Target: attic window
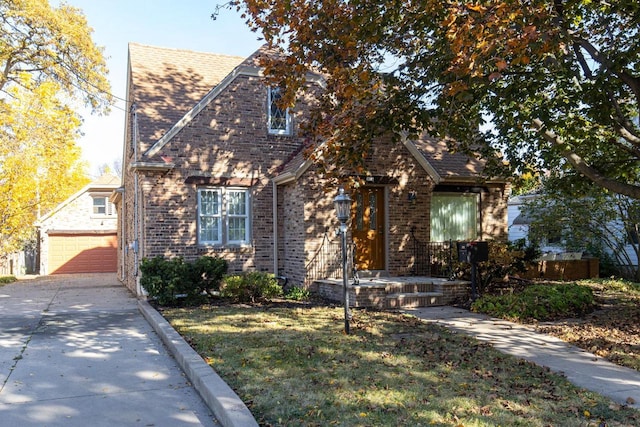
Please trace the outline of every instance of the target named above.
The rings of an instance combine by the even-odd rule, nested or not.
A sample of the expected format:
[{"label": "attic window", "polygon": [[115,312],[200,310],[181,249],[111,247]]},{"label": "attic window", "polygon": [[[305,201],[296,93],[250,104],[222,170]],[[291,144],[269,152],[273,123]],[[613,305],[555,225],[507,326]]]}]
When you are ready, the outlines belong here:
[{"label": "attic window", "polygon": [[92,196],[93,202],[93,210],[92,212],[94,216],[110,216],[114,215],[115,211],[113,204],[109,200],[108,196]]},{"label": "attic window", "polygon": [[268,107],[268,128],[270,134],[283,135],[291,135],[291,120],[290,113],[288,108],[284,109],[278,104],[282,97],[280,87],[269,87],[267,103]]}]

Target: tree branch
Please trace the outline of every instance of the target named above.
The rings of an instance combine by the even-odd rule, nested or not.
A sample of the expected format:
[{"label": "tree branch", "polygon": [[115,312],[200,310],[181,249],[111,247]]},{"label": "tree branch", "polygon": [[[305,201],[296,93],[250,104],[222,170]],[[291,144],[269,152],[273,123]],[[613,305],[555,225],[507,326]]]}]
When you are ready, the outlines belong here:
[{"label": "tree branch", "polygon": [[584,175],[600,186],[616,193],[625,195],[636,199],[640,199],[640,186],[628,184],[614,180],[602,174],[591,166],[579,155],[566,148],[566,144],[562,138],[549,129],[546,129],[544,123],[539,119],[534,119],[532,122],[534,128],[538,130],[547,141],[551,143],[559,149],[563,155],[576,170]]}]

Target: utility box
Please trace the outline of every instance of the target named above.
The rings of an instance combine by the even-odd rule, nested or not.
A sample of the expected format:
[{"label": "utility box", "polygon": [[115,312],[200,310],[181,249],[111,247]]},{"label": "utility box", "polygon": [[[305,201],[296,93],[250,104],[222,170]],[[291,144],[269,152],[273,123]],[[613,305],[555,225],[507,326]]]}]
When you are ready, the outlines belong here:
[{"label": "utility box", "polygon": [[489,257],[488,242],[484,241],[476,241],[472,242],[457,242],[458,257],[458,261],[463,262],[474,264],[481,262],[488,261]]}]

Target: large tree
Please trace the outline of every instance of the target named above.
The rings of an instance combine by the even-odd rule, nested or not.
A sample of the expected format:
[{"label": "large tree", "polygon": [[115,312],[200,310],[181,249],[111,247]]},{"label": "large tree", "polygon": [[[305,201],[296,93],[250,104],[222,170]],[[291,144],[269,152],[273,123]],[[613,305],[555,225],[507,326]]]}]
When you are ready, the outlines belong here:
[{"label": "large tree", "polygon": [[81,100],[97,112],[106,112],[111,101],[105,61],[101,49],[94,44],[85,17],[79,10],[63,4],[53,9],[46,0],[3,0],[0,4],[0,195],[0,255],[16,249],[31,235],[38,214],[45,213],[87,183],[86,171],[80,161],[80,150],[76,143],[79,136],[81,120],[73,108]]},{"label": "large tree", "polygon": [[22,243],[31,237],[39,215],[49,211],[88,182],[85,170],[80,160],[81,152],[75,141],[79,133],[80,119],[74,111],[60,101],[58,96],[59,88],[55,82],[35,83],[25,74],[22,81],[8,90],[11,99],[2,105],[0,112],[0,188],[0,255],[19,249]]},{"label": "large tree", "polygon": [[[285,87],[284,101],[291,104],[308,71],[318,70],[326,76],[326,90],[305,128],[316,142],[323,141],[323,156],[334,164],[342,162],[360,163],[373,136],[390,131],[415,135],[424,131],[450,139],[452,149],[473,151],[487,158],[491,172],[523,175],[534,170],[571,168],[608,190],[640,199],[640,128],[637,120],[640,101],[640,4],[635,0],[608,1],[586,0],[564,1],[533,0],[527,2],[500,0],[471,2],[456,0],[234,0],[227,4],[241,11],[253,29],[262,33],[270,46],[280,51],[280,55],[263,61],[272,83]],[[503,161],[492,161],[497,153],[509,164],[506,172]]]},{"label": "large tree", "polygon": [[21,83],[23,73],[29,73],[37,82],[48,81],[55,81],[66,96],[82,99],[97,112],[106,112],[111,102],[110,87],[107,77],[108,72],[102,49],[92,41],[92,29],[88,26],[86,18],[80,9],[63,4],[58,7],[52,7],[47,0],[2,0],[0,4],[0,91],[6,92],[7,88]]}]

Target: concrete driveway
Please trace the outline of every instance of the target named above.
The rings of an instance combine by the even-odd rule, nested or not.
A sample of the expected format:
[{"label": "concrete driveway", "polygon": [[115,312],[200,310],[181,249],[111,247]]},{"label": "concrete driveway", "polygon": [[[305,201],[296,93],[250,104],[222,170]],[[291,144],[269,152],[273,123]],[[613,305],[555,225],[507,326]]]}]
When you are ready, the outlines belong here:
[{"label": "concrete driveway", "polygon": [[137,301],[117,280],[114,274],[51,276],[22,281],[0,287],[0,426],[43,426],[219,426],[218,422],[196,392],[138,309]]}]

